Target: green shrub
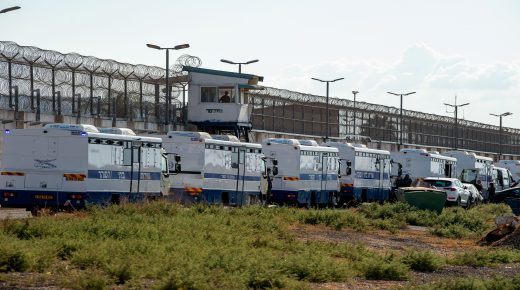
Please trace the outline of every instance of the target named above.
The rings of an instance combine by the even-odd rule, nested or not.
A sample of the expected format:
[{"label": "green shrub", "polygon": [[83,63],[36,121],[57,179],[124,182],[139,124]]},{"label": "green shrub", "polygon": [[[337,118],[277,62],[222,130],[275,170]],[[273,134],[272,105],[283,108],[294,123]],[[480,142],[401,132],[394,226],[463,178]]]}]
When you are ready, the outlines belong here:
[{"label": "green shrub", "polygon": [[439,270],[441,267],[441,262],[439,258],[429,251],[409,251],[401,258],[401,262],[406,265],[412,270],[422,272],[433,272]]},{"label": "green shrub", "polygon": [[437,216],[435,212],[423,210],[420,210],[408,204],[400,202],[390,203],[380,204],[374,203],[362,204],[359,209],[364,216],[369,219],[374,226],[378,228],[389,230],[393,232],[406,226],[406,225],[429,226],[433,225]]},{"label": "green shrub", "polygon": [[438,214],[435,212],[427,210],[413,210],[415,211],[410,211],[406,213],[406,223],[410,225],[417,226],[422,226],[429,227],[435,225]]},{"label": "green shrub", "polygon": [[10,253],[3,253],[0,257],[0,272],[22,272],[26,271],[29,267],[29,263],[26,255],[19,251],[15,251]]},{"label": "green shrub", "polygon": [[401,281],[409,279],[409,270],[407,266],[400,262],[389,259],[383,260],[375,258],[370,258],[361,263],[360,269],[363,275],[366,279],[373,280],[390,280]]},{"label": "green shrub", "polygon": [[81,275],[75,276],[71,279],[67,279],[62,282],[62,286],[72,289],[93,290],[100,290],[108,288],[109,282],[106,276],[102,273],[96,270],[79,273]]},{"label": "green shrub", "polygon": [[124,284],[131,279],[133,275],[131,267],[126,263],[122,263],[124,264],[119,264],[111,267],[108,272],[114,278],[117,285],[121,285]]},{"label": "green shrub", "polygon": [[247,287],[253,289],[264,289],[283,288],[287,286],[283,276],[278,269],[266,269],[262,267],[250,273],[247,282]]},{"label": "green shrub", "polygon": [[42,229],[36,225],[31,225],[28,219],[24,221],[18,221],[8,222],[4,228],[4,231],[9,234],[15,235],[18,239],[23,240],[27,240],[42,237],[43,235]]},{"label": "green shrub", "polygon": [[361,204],[359,208],[360,212],[364,214],[367,218],[374,219],[390,219],[398,217],[404,217],[407,213],[412,211],[416,211],[417,209],[413,207],[408,204],[400,202],[394,203],[386,203],[382,204],[374,203],[365,203]]},{"label": "green shrub", "polygon": [[396,233],[398,230],[406,227],[406,223],[404,219],[398,218],[391,218],[393,219],[375,220],[370,223],[375,227],[383,230],[387,230],[391,232],[392,233]]},{"label": "green shrub", "polygon": [[514,289],[519,289],[520,281],[520,275],[517,275],[513,277],[502,277],[500,276],[487,279],[477,278],[464,278],[446,279],[442,281],[434,283],[424,288],[427,289],[441,289],[466,290],[470,290],[474,289],[479,290],[491,290]]},{"label": "green shrub", "polygon": [[491,266],[496,264],[505,263],[516,263],[520,262],[520,251],[516,250],[509,250],[505,249],[503,250],[494,250],[490,251],[486,250],[481,250],[461,253],[456,255],[450,259],[448,259],[448,263],[454,265],[467,266],[478,267]]},{"label": "green shrub", "polygon": [[352,262],[358,262],[368,258],[372,257],[376,254],[366,249],[362,244],[354,244],[338,243],[331,245],[332,249],[332,254],[336,257],[344,258]]},{"label": "green shrub", "polygon": [[306,224],[315,225],[322,224],[330,226],[339,221],[342,215],[337,211],[327,210],[309,210],[307,211],[302,211],[300,214],[300,219],[302,223]]},{"label": "green shrub", "polygon": [[487,222],[487,215],[475,210],[476,208],[468,210],[459,207],[457,208],[446,208],[438,218],[435,223],[431,231],[434,234],[440,236],[454,238],[475,237],[480,235],[485,231],[489,229],[492,225]]},{"label": "green shrub", "polygon": [[350,277],[349,269],[344,265],[339,265],[330,258],[319,255],[319,253],[312,253],[308,252],[303,255],[289,257],[279,265],[284,273],[299,280],[317,283],[340,281],[344,281]]},{"label": "green shrub", "polygon": [[298,212],[299,221],[304,224],[317,225],[322,224],[327,226],[339,230],[345,227],[354,229],[360,231],[365,230],[369,223],[366,218],[359,214],[349,210],[342,211],[334,210],[306,210]]},{"label": "green shrub", "polygon": [[65,243],[61,245],[57,251],[56,255],[59,259],[63,260],[67,260],[71,258],[74,252],[78,250],[78,247],[75,245],[67,243]]}]

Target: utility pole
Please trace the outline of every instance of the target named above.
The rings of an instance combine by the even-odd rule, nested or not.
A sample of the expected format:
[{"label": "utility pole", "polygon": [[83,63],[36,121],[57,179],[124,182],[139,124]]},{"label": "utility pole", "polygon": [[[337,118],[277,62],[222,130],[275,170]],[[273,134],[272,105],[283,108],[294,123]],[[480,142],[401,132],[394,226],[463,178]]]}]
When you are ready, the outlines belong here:
[{"label": "utility pole", "polygon": [[406,96],[417,93],[415,92],[404,93],[400,93],[386,92],[389,94],[400,96],[400,116],[399,135],[399,144],[398,149],[400,150],[403,144],[403,96]]},{"label": "utility pole", "polygon": [[466,103],[458,105],[457,104],[457,96],[455,96],[455,103],[453,104],[444,103],[444,105],[449,106],[454,108],[455,124],[455,144],[454,149],[458,149],[458,108],[461,107],[465,106],[470,104],[471,103]]},{"label": "utility pole", "polygon": [[356,105],[356,95],[360,92],[356,91],[352,91],[353,97],[353,134],[355,137],[356,133],[356,112],[357,114]]},{"label": "utility pole", "polygon": [[490,113],[490,115],[497,117],[499,117],[499,153],[498,158],[499,160],[502,159],[502,133],[503,129],[502,122],[502,118],[506,116],[512,115],[514,113],[508,112],[504,112],[506,113],[498,114],[494,114]]},{"label": "utility pole", "polygon": [[330,134],[329,113],[329,83],[339,81],[345,79],[343,78],[339,78],[332,80],[323,80],[316,78],[310,78],[317,81],[326,83],[326,120],[325,125],[326,123],[325,137],[325,141],[329,141],[328,140]]}]

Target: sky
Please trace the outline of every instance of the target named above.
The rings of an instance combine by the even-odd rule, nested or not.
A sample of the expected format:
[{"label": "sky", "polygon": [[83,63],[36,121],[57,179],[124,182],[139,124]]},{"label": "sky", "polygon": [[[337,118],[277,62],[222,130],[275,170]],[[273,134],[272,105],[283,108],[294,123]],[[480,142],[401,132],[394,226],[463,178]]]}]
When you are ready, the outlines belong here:
[{"label": "sky", "polygon": [[488,115],[511,111],[513,115],[504,119],[504,126],[520,128],[520,0],[391,0],[283,0],[246,1],[234,0],[193,0],[189,1],[167,0],[0,0],[0,8],[18,5],[23,9],[0,15],[0,39],[66,53],[72,52],[136,64],[143,64],[165,67],[164,53],[145,47],[146,42],[168,47],[189,42],[190,49],[174,52],[173,58],[185,53],[201,58],[203,68],[236,71],[237,67],[220,62],[222,58],[238,62],[256,59],[261,61],[243,67],[242,72],[264,76],[263,85],[305,93],[325,95],[325,85],[310,78],[331,79],[346,78],[330,85],[330,96],[352,99],[352,90],[359,91],[358,101],[399,107],[399,97],[387,94],[388,91],[399,93],[418,92],[404,98],[404,108],[441,115],[454,116],[443,103],[464,103],[471,103],[459,110],[459,118],[498,125],[498,118]]}]

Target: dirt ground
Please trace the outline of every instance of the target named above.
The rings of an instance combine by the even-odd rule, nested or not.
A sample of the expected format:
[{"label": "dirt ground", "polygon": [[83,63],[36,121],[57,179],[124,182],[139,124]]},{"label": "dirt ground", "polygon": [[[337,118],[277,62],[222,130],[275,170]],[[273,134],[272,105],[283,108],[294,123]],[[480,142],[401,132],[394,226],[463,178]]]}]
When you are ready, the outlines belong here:
[{"label": "dirt ground", "polygon": [[[371,231],[366,233],[345,229],[339,231],[322,226],[313,226],[298,225],[292,228],[299,240],[316,240],[340,243],[359,243],[372,250],[380,252],[414,250],[429,250],[439,255],[450,256],[465,251],[485,248],[478,245],[476,240],[450,239],[433,236],[425,227],[410,226],[393,234],[387,231]],[[327,283],[316,285],[317,288],[326,289],[393,289],[407,287],[416,287],[452,277],[457,278],[465,277],[488,278],[498,275],[508,276],[520,273],[520,264],[501,264],[494,267],[447,266],[437,272],[429,273],[412,272],[409,281],[376,281],[357,278],[345,283]]]},{"label": "dirt ground", "polygon": [[450,239],[437,237],[430,234],[426,228],[422,227],[411,226],[401,230],[394,234],[384,230],[376,231],[372,230],[366,233],[345,229],[339,231],[322,226],[303,226],[299,225],[292,228],[297,237],[302,240],[315,240],[335,242],[360,243],[372,250],[381,251],[395,250],[396,251],[411,249],[424,250],[430,250],[440,255],[447,256],[461,251],[482,248],[473,240]]}]

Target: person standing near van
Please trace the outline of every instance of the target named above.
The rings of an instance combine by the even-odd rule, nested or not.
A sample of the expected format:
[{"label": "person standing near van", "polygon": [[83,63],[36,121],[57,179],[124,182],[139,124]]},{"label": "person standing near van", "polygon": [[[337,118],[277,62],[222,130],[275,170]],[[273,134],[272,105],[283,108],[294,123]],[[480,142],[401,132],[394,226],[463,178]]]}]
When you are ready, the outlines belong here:
[{"label": "person standing near van", "polygon": [[487,201],[492,202],[494,201],[494,198],[496,190],[494,183],[490,182],[492,183],[489,183],[488,194],[488,198],[489,200]]},{"label": "person standing near van", "polygon": [[410,187],[413,181],[412,180],[409,175],[410,174],[406,174],[402,182],[404,188],[405,187]]}]

